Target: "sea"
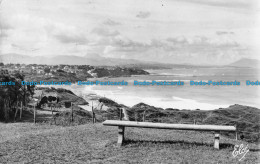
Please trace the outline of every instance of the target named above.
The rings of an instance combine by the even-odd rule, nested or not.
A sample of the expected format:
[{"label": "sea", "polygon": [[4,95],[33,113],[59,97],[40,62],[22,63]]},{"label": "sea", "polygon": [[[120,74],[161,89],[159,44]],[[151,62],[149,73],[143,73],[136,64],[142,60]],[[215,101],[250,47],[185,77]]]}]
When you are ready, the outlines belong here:
[{"label": "sea", "polygon": [[[167,108],[187,109],[194,110],[198,109],[203,110],[212,110],[221,108],[225,108],[231,105],[238,104],[260,108],[260,85],[246,85],[247,80],[254,82],[260,80],[260,70],[253,68],[218,67],[182,67],[182,68],[147,70],[151,75],[140,75],[128,77],[104,78],[97,78],[87,79],[90,81],[96,81],[94,80],[116,82],[125,81],[129,82],[127,86],[123,86],[79,85],[75,84],[71,86],[71,89],[78,94],[83,95],[95,94],[101,96],[103,96],[130,107],[142,102],[156,107]],[[145,81],[183,81],[185,85],[173,86],[168,85],[166,86],[137,86],[133,85],[134,81],[144,82]],[[240,82],[240,85],[220,86],[207,85],[203,86],[199,85],[195,86],[190,84],[191,79],[193,81],[207,81],[211,80],[215,82],[221,81],[226,82],[230,82],[235,81]]]}]

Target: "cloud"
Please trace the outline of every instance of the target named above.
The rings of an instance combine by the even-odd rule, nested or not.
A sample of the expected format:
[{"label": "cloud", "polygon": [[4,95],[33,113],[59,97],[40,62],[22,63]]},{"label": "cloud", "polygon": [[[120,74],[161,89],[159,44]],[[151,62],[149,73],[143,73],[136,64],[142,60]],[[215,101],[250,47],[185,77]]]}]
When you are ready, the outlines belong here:
[{"label": "cloud", "polygon": [[222,31],[217,31],[216,34],[219,35],[230,35],[228,34],[233,35],[236,34],[234,32]]},{"label": "cloud", "polygon": [[2,30],[0,33],[0,37],[5,38],[3,37],[8,37],[8,32],[6,30]]},{"label": "cloud", "polygon": [[97,35],[104,36],[116,36],[120,34],[118,31],[112,31],[106,28],[94,28],[92,31],[92,33],[99,34]]},{"label": "cloud", "polygon": [[166,41],[176,44],[188,44],[188,40],[183,36],[178,36],[180,37],[173,37],[175,38],[171,37],[166,39]]},{"label": "cloud", "polygon": [[53,37],[59,41],[59,42],[67,44],[70,43],[83,44],[88,43],[88,39],[86,38],[86,34],[78,28],[74,26],[61,23],[49,22],[47,21],[44,26],[44,28],[48,34],[52,37]]},{"label": "cloud", "polygon": [[121,24],[121,23],[114,21],[110,19],[108,19],[102,23],[105,25],[112,26],[122,25]]},{"label": "cloud", "polygon": [[[24,14],[14,14],[8,16],[8,20],[3,23],[2,19],[0,20],[1,24],[4,24],[5,30],[2,30],[1,37],[7,37],[0,43],[3,53],[15,53],[33,55],[40,55],[45,54],[49,55],[58,54],[72,54],[70,50],[74,50],[75,45],[85,45],[89,42],[85,31],[84,31],[77,26],[73,24],[60,21],[55,21],[50,18],[46,17],[40,17],[36,15]],[[84,49],[80,52],[77,52],[77,54],[83,53],[86,49],[77,46],[77,49]]]},{"label": "cloud", "polygon": [[238,59],[246,53],[244,49],[238,43],[231,39],[220,37],[216,39],[210,38],[203,36],[186,37],[182,36],[168,38],[159,40],[160,39],[153,39],[148,43],[144,43],[132,40],[120,35],[106,40],[104,47],[105,47],[104,54],[106,57],[123,58],[136,59],[148,61],[157,61],[169,63],[190,63],[195,62],[192,64],[226,64],[234,59]]},{"label": "cloud", "polygon": [[5,30],[12,29],[13,28],[9,23],[9,22],[4,20],[4,18],[3,20],[1,16],[0,19],[1,17],[0,26],[2,30]]},{"label": "cloud", "polygon": [[5,17],[1,16],[0,17],[0,37],[8,37],[9,34],[8,33],[9,31],[13,29],[13,28],[10,23]]},{"label": "cloud", "polygon": [[56,34],[53,36],[61,42],[64,43],[71,43],[84,44],[88,42],[88,41],[85,36],[83,36],[79,34],[73,35],[74,34],[62,33],[58,33],[60,34]]},{"label": "cloud", "polygon": [[115,47],[116,47],[117,52],[118,51],[122,51],[129,52],[136,51],[140,52],[145,51],[149,48],[149,45],[148,44],[135,41],[129,39],[125,37],[119,36],[121,37],[114,38],[112,41],[111,45]]},{"label": "cloud", "polygon": [[143,12],[141,11],[135,16],[142,19],[146,19],[146,18],[150,17],[151,13],[149,12]]},{"label": "cloud", "polygon": [[[97,0],[76,0],[76,2],[70,0],[66,1],[37,0],[37,2],[30,0],[23,2],[19,0],[5,1],[1,7],[0,22],[2,26],[1,36],[6,38],[0,39],[2,51],[8,53],[27,53],[25,50],[41,48],[37,53],[32,53],[28,52],[29,56],[46,54],[50,55],[57,54],[68,54],[83,55],[87,53],[96,53],[110,56],[119,57],[131,58],[143,60],[158,60],[162,62],[181,62],[194,60],[199,63],[207,62],[212,60],[212,63],[217,63],[222,61],[210,59],[216,57],[223,60],[224,63],[227,59],[233,59],[244,54],[248,51],[241,46],[257,48],[254,31],[257,31],[255,24],[257,24],[254,10],[243,11],[239,9],[250,8],[255,0],[245,1],[247,0],[170,0],[166,2],[163,11],[160,4],[156,1],[137,1],[132,3],[136,5],[129,5],[132,1],[123,2],[121,1],[105,2]],[[149,8],[143,8],[149,4]],[[258,53],[248,53],[248,57],[249,55]],[[20,48],[13,46],[17,44]],[[200,35],[196,37],[191,37],[195,35]],[[55,7],[59,4],[59,8]],[[89,2],[94,3],[90,5]]]},{"label": "cloud", "polygon": [[206,50],[206,51],[215,49],[216,50],[220,50],[231,49],[240,47],[240,45],[236,42],[234,40],[221,38],[215,39],[208,38],[204,36],[184,37],[185,36],[173,37],[161,40],[156,39],[152,39],[149,43],[144,43],[132,40],[127,38],[120,35],[111,39],[105,41],[106,45],[114,46],[114,50],[121,51],[135,51],[139,52],[142,51],[146,51],[150,49],[161,49],[165,51],[186,51],[193,52],[199,50]]},{"label": "cloud", "polygon": [[[201,4],[204,5],[220,7],[237,8],[242,8],[247,9],[254,8],[257,4],[258,3],[257,0],[250,0],[252,1],[244,0],[181,0],[183,2],[183,1],[191,3]],[[179,0],[177,0],[179,1],[181,1]]]},{"label": "cloud", "polygon": [[181,37],[169,38],[165,40],[170,43],[167,44],[167,42],[164,46],[166,50],[176,50],[184,52],[185,51],[191,53],[197,53],[201,52],[202,54],[205,53],[210,53],[216,51],[223,51],[223,52],[227,50],[236,50],[236,49],[241,46],[235,41],[229,38],[217,37],[219,38],[210,38],[203,36],[196,36],[192,37],[187,37],[189,38],[183,37]]}]

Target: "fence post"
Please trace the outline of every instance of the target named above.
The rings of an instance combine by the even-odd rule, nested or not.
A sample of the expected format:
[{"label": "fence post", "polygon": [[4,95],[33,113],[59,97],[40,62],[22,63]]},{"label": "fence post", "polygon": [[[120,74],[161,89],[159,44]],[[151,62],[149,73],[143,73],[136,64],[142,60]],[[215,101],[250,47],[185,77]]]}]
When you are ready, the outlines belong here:
[{"label": "fence post", "polygon": [[18,103],[18,99],[17,97],[17,101],[16,108],[14,118],[14,122],[16,122],[16,119],[19,107],[17,106],[19,106]]},{"label": "fence post", "polygon": [[125,120],[129,121],[129,117],[125,108],[124,109],[123,107],[122,112],[124,116],[124,120]]},{"label": "fence post", "polygon": [[96,122],[95,115],[93,107],[93,100],[92,103],[92,120],[93,124]]},{"label": "fence post", "polygon": [[143,113],[143,122],[145,122],[145,117],[146,109]]},{"label": "fence post", "polygon": [[22,118],[22,114],[23,106],[23,102],[21,102],[20,115],[20,121]]},{"label": "fence post", "polygon": [[34,103],[34,122],[36,125],[36,108]]},{"label": "fence post", "polygon": [[214,143],[214,147],[215,149],[219,149],[219,144],[220,136],[219,132],[215,132]]},{"label": "fence post", "polygon": [[125,139],[124,136],[125,127],[123,126],[118,126],[118,139],[117,146],[120,147],[121,147]]},{"label": "fence post", "polygon": [[53,118],[53,113],[52,104],[50,104],[50,105],[52,116]]},{"label": "fence post", "polygon": [[57,118],[53,117],[54,121],[55,126],[56,124],[56,119]]},{"label": "fence post", "polygon": [[237,141],[238,139],[238,134],[237,125],[235,125],[236,129],[235,135],[236,139]]},{"label": "fence post", "polygon": [[73,123],[73,103],[71,101],[71,120]]},{"label": "fence post", "polygon": [[119,118],[120,116],[120,120],[122,120],[122,110],[123,109],[119,108],[120,114]]}]

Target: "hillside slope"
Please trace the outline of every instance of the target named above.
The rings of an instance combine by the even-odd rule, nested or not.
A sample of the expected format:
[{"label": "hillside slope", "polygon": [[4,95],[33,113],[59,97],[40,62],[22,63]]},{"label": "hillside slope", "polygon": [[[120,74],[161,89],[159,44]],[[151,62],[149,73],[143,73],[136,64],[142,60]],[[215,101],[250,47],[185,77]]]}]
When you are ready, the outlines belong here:
[{"label": "hillside slope", "polygon": [[128,128],[126,130],[126,144],[120,148],[116,147],[117,137],[118,132],[117,127],[106,127],[101,124],[91,124],[69,127],[52,126],[41,124],[37,125],[26,123],[17,123],[13,124],[0,124],[1,135],[0,142],[0,163],[77,163],[81,164],[86,163],[156,163],[177,163],[188,164],[211,163],[223,163],[236,164],[241,156],[235,158],[231,155],[235,144],[242,144],[247,145],[250,149],[241,163],[254,164],[258,163],[259,152],[258,145],[226,138],[221,135],[220,146],[220,150],[213,149],[213,133],[200,132],[168,130]]},{"label": "hillside slope", "polygon": [[[183,123],[194,124],[192,123],[201,124],[227,125],[237,126],[237,128],[240,132],[239,134],[248,141],[257,142],[259,141],[260,123],[260,110],[256,108],[252,107],[235,104],[227,108],[222,108],[214,110],[181,110],[169,108],[167,109],[158,108],[142,103],[140,103],[129,109],[129,114],[133,120],[142,121],[145,119],[145,121],[154,122],[178,123]],[[145,113],[145,118],[144,116]]]},{"label": "hillside slope", "polygon": [[260,61],[255,59],[254,59],[243,58],[235,62],[230,64],[229,66],[238,67],[247,67],[256,68],[260,67]]},{"label": "hillside slope", "polygon": [[[123,105],[117,103],[111,100],[107,100],[105,105],[109,107],[106,111],[96,111],[98,117],[100,121],[104,121],[106,119],[119,119],[119,108],[126,108],[131,121],[135,121],[156,122],[169,123],[200,124],[225,125],[229,125],[236,126],[239,132],[239,136],[245,140],[252,142],[259,142],[260,122],[260,109],[252,107],[235,104],[227,108],[222,108],[214,110],[182,110],[169,108],[165,109],[152,106],[142,103],[137,104],[130,108]],[[234,133],[226,133],[227,136],[234,137]]]},{"label": "hillside slope", "polygon": [[81,97],[78,96],[73,93],[72,91],[61,88],[56,88],[58,89],[51,87],[53,88],[42,87],[38,87],[38,91],[42,91],[43,95],[41,96],[45,97],[44,96],[48,97],[50,95],[54,95],[56,98],[56,95],[59,99],[60,103],[71,102],[72,102],[76,105],[86,105],[89,103]]}]

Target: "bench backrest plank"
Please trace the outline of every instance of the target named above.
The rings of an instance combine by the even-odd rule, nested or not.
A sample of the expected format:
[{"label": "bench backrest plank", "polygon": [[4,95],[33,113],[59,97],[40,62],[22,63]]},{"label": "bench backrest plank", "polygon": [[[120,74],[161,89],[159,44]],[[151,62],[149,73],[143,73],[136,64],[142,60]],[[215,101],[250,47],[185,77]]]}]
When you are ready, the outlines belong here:
[{"label": "bench backrest plank", "polygon": [[188,130],[205,131],[236,131],[236,127],[234,126],[230,126],[212,125],[202,125],[184,124],[174,124],[160,123],[144,122],[126,121],[111,120],[107,120],[103,122],[103,125],[108,126],[119,126],[132,127],[147,128],[166,129],[171,129],[184,130]]}]

